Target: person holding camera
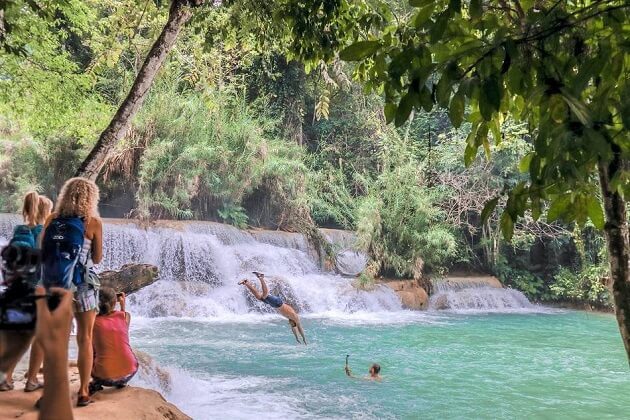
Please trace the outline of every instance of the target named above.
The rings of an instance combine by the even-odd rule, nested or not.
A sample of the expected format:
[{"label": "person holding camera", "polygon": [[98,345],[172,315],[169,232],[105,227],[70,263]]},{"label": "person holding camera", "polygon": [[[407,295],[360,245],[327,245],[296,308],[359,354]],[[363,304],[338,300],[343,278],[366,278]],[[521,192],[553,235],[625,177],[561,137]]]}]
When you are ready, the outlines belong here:
[{"label": "person holding camera", "polygon": [[[92,381],[89,385],[89,394],[91,395],[103,389],[104,386],[121,388],[126,386],[138,370],[139,365],[129,343],[129,328],[131,317],[129,313],[125,311],[125,293],[116,293],[110,287],[104,287],[100,290],[99,301],[99,313],[96,318],[93,333],[94,363],[92,373]],[[121,310],[114,310],[117,302]]]},{"label": "person holding camera", "polygon": [[47,221],[43,232],[42,253],[43,280],[46,287],[59,287],[74,290],[74,307],[77,326],[78,361],[80,381],[77,403],[78,408],[91,403],[88,389],[93,363],[92,333],[98,305],[99,280],[92,268],[94,264],[100,263],[102,259],[102,222],[98,214],[99,190],[94,182],[85,178],[77,177],[66,181],[62,187],[54,211]]},{"label": "person holding camera", "polygon": [[[51,213],[53,202],[45,196],[39,195],[35,192],[28,192],[23,199],[22,215],[24,220],[24,224],[16,226],[14,230],[10,245],[34,249],[39,248],[43,225]],[[43,351],[35,339],[31,345],[31,352],[29,360],[29,365],[24,388],[24,392],[31,392],[43,387],[42,383],[38,381],[37,376],[44,358]],[[13,371],[15,366],[12,366],[6,374],[6,378],[0,383],[0,391],[8,391],[14,389],[13,376]]]}]

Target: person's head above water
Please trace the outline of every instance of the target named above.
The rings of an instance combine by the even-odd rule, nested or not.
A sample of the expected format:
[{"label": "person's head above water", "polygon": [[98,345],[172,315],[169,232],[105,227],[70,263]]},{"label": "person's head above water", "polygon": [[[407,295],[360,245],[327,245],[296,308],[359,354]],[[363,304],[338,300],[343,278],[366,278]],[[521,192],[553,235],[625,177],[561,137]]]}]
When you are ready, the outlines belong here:
[{"label": "person's head above water", "polygon": [[380,373],[381,368],[379,364],[375,363],[370,367],[369,372],[371,377],[378,377]]}]

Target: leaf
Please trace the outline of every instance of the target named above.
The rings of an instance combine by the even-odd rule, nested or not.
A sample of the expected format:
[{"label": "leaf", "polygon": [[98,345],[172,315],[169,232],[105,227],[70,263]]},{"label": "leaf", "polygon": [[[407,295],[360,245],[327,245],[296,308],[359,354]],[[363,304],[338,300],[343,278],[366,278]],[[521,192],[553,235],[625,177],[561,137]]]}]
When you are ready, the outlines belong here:
[{"label": "leaf", "polygon": [[558,124],[563,123],[566,117],[567,107],[561,95],[555,94],[550,97],[549,103],[550,115],[553,121]]},{"label": "leaf", "polygon": [[496,207],[500,198],[501,197],[495,197],[486,203],[481,213],[481,223],[483,224],[487,223],[489,217],[492,213]]},{"label": "leaf", "polygon": [[495,144],[500,144],[502,140],[500,125],[499,119],[498,117],[492,119],[489,124],[489,127],[492,133],[494,140]]},{"label": "leaf", "polygon": [[514,226],[514,222],[508,212],[504,211],[502,215],[500,220],[500,224],[501,230],[506,241],[511,241],[513,233]]},{"label": "leaf", "polygon": [[586,202],[587,209],[587,213],[593,224],[597,229],[603,229],[605,224],[604,214],[600,203],[596,195],[589,195],[586,197],[587,203]]},{"label": "leaf", "polygon": [[[495,75],[491,75],[482,82],[480,96],[480,110],[482,114],[487,121],[490,121],[493,111],[499,111],[501,99],[501,90],[499,78]],[[481,103],[484,102],[485,114],[481,107]]]},{"label": "leaf", "polygon": [[401,98],[395,117],[395,126],[398,127],[402,126],[408,119],[411,112],[413,108],[414,98],[413,93],[409,92]]},{"label": "leaf", "polygon": [[547,213],[547,221],[552,222],[561,219],[567,212],[571,203],[571,194],[564,194],[554,200],[551,204]]},{"label": "leaf", "polygon": [[451,82],[449,78],[446,74],[442,74],[442,76],[439,81],[436,87],[436,96],[437,102],[441,107],[446,108],[448,105],[451,94]]},{"label": "leaf", "polygon": [[429,89],[425,86],[423,86],[419,94],[419,102],[423,109],[427,112],[431,111],[433,107],[433,102],[431,93]]},{"label": "leaf", "polygon": [[347,47],[339,53],[340,60],[349,61],[359,61],[372,55],[379,50],[381,44],[377,41],[361,41]]},{"label": "leaf", "polygon": [[590,126],[591,120],[588,110],[584,104],[576,98],[571,95],[566,89],[562,88],[561,90],[563,98],[573,113],[583,125]]},{"label": "leaf", "polygon": [[482,4],[481,0],[471,0],[470,3],[469,7],[469,11],[470,17],[474,20],[475,20],[481,17],[482,13]]},{"label": "leaf", "polygon": [[523,157],[519,163],[519,172],[522,173],[527,173],[529,170],[531,161],[535,154],[530,152]]},{"label": "leaf", "polygon": [[449,117],[452,123],[455,128],[459,128],[463,122],[465,107],[465,99],[463,93],[459,92],[451,99],[449,110]]},{"label": "leaf", "polygon": [[430,1],[427,5],[423,6],[417,13],[414,20],[414,24],[417,29],[420,29],[431,17],[433,13],[435,6],[435,1]]},{"label": "leaf", "polygon": [[432,44],[433,44],[441,40],[445,32],[450,16],[449,9],[439,14],[435,22],[430,31],[430,40]]},{"label": "leaf", "polygon": [[466,146],[464,156],[465,167],[469,167],[475,159],[476,158],[478,146],[468,143]]},{"label": "leaf", "polygon": [[387,124],[391,123],[394,120],[396,113],[398,107],[393,103],[387,103],[384,108],[384,113],[386,121]]}]

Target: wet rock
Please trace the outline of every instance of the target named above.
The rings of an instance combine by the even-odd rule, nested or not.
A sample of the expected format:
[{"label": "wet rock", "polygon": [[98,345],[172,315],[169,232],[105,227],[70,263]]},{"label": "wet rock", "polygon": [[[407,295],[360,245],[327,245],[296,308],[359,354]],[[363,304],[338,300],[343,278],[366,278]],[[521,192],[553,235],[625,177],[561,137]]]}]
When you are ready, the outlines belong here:
[{"label": "wet rock", "polygon": [[428,308],[429,298],[428,294],[424,288],[421,285],[420,281],[412,279],[407,280],[383,280],[380,282],[394,290],[401,300],[402,305],[407,309],[416,310],[425,310]]},{"label": "wet rock", "polygon": [[172,379],[170,373],[159,366],[150,355],[144,352],[133,349],[134,353],[139,363],[138,375],[143,381],[155,384],[163,391],[170,394],[172,387]]},{"label": "wet rock", "polygon": [[119,292],[123,292],[126,294],[130,294],[139,290],[153,283],[158,280],[158,268],[149,264],[127,264],[117,271],[106,271],[99,274],[101,286],[106,287],[110,287]]}]

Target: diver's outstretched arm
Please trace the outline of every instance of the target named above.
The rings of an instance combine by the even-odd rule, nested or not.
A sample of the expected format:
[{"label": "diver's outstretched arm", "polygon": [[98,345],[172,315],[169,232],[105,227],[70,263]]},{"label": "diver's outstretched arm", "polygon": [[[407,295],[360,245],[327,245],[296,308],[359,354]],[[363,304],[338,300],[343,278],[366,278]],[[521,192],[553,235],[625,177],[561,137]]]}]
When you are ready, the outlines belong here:
[{"label": "diver's outstretched arm", "polygon": [[296,340],[299,344],[302,344],[298,337],[297,330],[296,332],[297,328],[298,327],[291,327],[291,329]]},{"label": "diver's outstretched arm", "polygon": [[[297,328],[302,338],[304,346],[305,345],[307,345],[307,342],[305,336],[304,331],[302,327],[301,322],[297,322]],[[295,332],[294,333],[295,335]]]}]

